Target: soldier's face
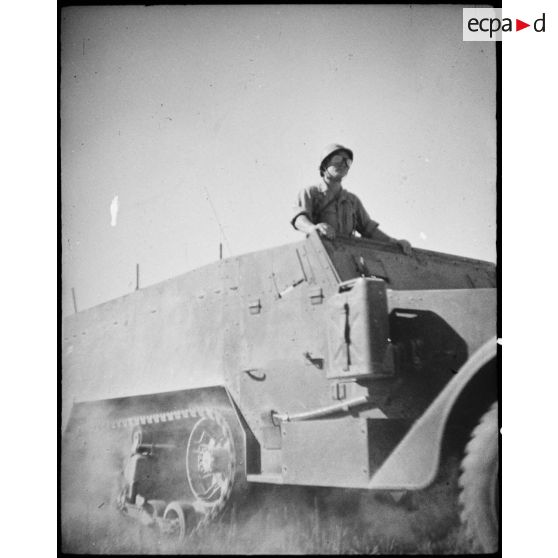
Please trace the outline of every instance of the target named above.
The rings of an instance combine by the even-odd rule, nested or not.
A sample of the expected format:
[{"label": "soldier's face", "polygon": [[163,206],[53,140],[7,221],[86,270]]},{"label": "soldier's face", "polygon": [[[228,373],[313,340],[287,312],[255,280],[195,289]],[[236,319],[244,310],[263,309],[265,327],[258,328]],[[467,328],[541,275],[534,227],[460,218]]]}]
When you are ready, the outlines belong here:
[{"label": "soldier's face", "polygon": [[341,178],[347,175],[352,162],[347,152],[339,152],[330,157],[326,164],[327,164],[327,170],[330,176],[334,178]]}]

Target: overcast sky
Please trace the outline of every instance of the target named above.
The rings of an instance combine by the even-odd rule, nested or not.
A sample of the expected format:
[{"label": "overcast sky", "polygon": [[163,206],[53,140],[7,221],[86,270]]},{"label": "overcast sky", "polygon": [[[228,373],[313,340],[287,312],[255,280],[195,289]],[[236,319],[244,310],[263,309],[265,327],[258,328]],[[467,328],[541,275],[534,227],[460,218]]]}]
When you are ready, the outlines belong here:
[{"label": "overcast sky", "polygon": [[496,65],[494,43],[462,42],[462,6],[271,6],[79,7],[62,9],[61,44],[62,297],[64,315],[73,311],[70,288],[74,287],[80,310],[134,290],[136,262],[140,264],[141,286],[152,284],[216,260],[222,240],[226,257],[302,239],[288,224],[298,189],[318,181],[319,154],[325,144],[340,141],[353,149],[356,158],[344,185],[360,197],[373,219],[390,235],[408,239],[414,246],[494,261],[496,226]]}]

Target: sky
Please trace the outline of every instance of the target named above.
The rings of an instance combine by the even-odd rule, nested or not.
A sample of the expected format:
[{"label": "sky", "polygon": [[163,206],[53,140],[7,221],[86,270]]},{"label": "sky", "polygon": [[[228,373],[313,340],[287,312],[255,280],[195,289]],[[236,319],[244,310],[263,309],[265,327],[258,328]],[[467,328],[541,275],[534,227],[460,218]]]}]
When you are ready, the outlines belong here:
[{"label": "sky", "polygon": [[359,196],[373,219],[391,236],[408,239],[414,246],[492,261],[496,259],[496,63],[494,43],[462,41],[462,6],[281,5],[76,7],[61,9],[60,137],[62,205],[62,314],[73,313],[72,288],[80,311],[134,290],[138,263],[141,288],[217,260],[222,242],[224,258],[299,240],[303,237],[288,223],[299,188],[318,182],[319,155],[325,145],[336,141],[353,149],[355,161],[343,185]]}]

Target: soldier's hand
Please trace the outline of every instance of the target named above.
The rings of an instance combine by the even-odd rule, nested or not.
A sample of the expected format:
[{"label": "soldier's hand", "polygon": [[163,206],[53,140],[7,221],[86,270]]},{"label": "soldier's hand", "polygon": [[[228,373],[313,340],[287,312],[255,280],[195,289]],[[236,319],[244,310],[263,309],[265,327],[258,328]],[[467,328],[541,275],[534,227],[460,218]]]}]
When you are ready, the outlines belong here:
[{"label": "soldier's hand", "polygon": [[335,229],[328,224],[326,223],[319,223],[313,227],[320,234],[320,236],[324,236],[329,239],[331,240],[335,239]]},{"label": "soldier's hand", "polygon": [[409,255],[413,254],[412,253],[412,247],[409,241],[408,241],[404,239],[400,239],[396,241],[399,246],[404,254]]}]

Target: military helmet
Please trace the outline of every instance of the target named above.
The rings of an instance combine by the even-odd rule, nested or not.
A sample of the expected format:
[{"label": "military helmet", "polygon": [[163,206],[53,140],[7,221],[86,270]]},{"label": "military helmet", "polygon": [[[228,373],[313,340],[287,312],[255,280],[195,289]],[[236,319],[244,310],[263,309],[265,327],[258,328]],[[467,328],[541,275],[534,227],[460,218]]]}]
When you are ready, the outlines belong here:
[{"label": "military helmet", "polygon": [[352,150],[340,144],[333,143],[328,145],[323,149],[320,161],[319,170],[322,177],[325,169],[323,165],[324,165],[325,160],[329,158],[333,154],[338,151],[346,151],[349,155],[351,160],[353,160],[353,154]]}]

